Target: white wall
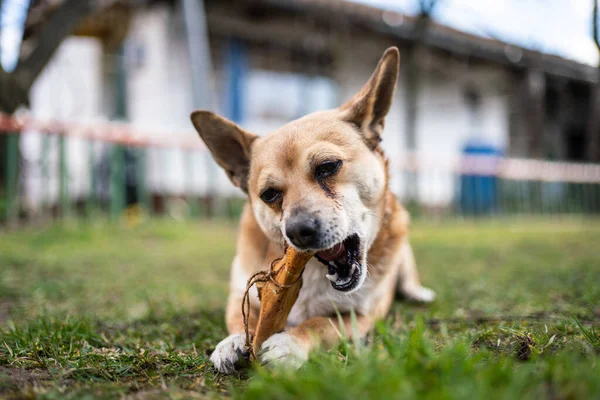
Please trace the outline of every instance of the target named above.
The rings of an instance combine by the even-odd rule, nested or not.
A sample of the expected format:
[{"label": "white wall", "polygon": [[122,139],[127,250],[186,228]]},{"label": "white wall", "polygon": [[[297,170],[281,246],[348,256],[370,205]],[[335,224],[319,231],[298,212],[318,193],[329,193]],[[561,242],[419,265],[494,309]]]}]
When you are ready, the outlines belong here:
[{"label": "white wall", "polygon": [[[190,113],[195,109],[194,102],[191,70],[184,22],[180,10],[167,6],[155,6],[150,8],[138,11],[134,17],[127,40],[128,53],[141,52],[144,56],[140,63],[136,63],[128,68],[128,115],[131,123],[159,135],[168,135],[176,139],[188,138],[201,143],[190,122]],[[147,157],[149,188],[158,192],[179,195],[190,193],[197,195],[242,195],[241,191],[232,186],[225,174],[216,164],[207,151],[187,151],[163,149],[151,149]],[[215,111],[222,113],[219,100],[221,87],[218,82],[210,85],[213,92],[211,101]],[[223,73],[213,75],[215,81]],[[216,64],[221,60],[213,60]]]},{"label": "white wall", "polygon": [[[194,134],[189,120],[189,114],[192,108],[191,74],[184,41],[170,27],[174,24],[182,24],[182,20],[177,20],[179,15],[171,13],[167,6],[141,9],[134,15],[126,41],[127,67],[127,112],[130,123],[150,133],[162,136],[171,135],[174,141],[181,139],[181,135]],[[189,173],[185,173],[186,156],[183,151],[159,149],[150,149],[147,154],[148,180],[148,190],[166,192],[172,194],[183,194],[187,187],[198,187],[198,181],[187,182],[191,177]],[[190,162],[196,164],[198,156],[196,154]]]},{"label": "white wall", "polygon": [[[64,41],[34,84],[30,92],[31,110],[33,116],[44,119],[49,118],[61,120],[76,120],[89,123],[103,120],[101,113],[101,103],[102,89],[101,85],[102,51],[100,43],[96,39],[72,37]],[[58,137],[45,135],[30,130],[22,135],[21,148],[26,165],[25,169],[24,192],[26,205],[33,211],[42,203],[55,203],[59,196]],[[66,141],[66,149],[69,177],[69,192],[72,198],[80,197],[89,190],[90,167],[87,156],[90,149],[87,141],[69,137]],[[48,144],[48,161],[47,165],[48,179],[44,179],[41,156],[43,144]]]}]

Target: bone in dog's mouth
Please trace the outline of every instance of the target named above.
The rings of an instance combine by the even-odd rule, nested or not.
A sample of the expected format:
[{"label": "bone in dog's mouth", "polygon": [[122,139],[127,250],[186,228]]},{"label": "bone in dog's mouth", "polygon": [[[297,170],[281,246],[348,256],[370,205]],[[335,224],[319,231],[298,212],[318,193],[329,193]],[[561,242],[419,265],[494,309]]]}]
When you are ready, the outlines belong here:
[{"label": "bone in dog's mouth", "polygon": [[333,288],[339,291],[345,292],[353,290],[359,284],[363,268],[359,260],[361,243],[359,236],[355,234],[350,236],[343,241],[336,244],[330,248],[316,253],[315,257],[328,268],[327,278],[330,280]]}]

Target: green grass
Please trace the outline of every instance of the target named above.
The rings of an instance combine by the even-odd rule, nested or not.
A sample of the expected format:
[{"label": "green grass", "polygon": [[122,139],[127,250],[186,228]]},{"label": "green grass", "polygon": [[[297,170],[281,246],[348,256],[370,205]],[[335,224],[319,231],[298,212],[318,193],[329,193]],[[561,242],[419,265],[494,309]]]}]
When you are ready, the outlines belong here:
[{"label": "green grass", "polygon": [[131,395],[140,398],[207,398],[225,395],[251,399],[320,398],[366,398],[505,399],[524,398],[580,399],[600,398],[600,222],[575,220],[535,220],[415,223],[412,239],[424,282],[438,292],[439,300],[427,307],[398,302],[365,343],[342,342],[337,350],[315,354],[299,372],[270,371],[259,367],[229,378],[215,373],[207,360],[211,350],[226,334],[223,314],[236,229],[229,224],[156,221],[129,228],[100,223],[56,226],[44,229],[31,228],[0,234],[0,397],[83,398],[113,398]]}]

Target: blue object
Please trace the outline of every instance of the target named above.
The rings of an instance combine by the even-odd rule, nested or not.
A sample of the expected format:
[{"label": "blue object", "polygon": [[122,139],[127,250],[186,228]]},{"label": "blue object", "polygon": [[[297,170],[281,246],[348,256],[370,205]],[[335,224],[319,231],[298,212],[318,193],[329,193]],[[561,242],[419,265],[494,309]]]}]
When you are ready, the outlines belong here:
[{"label": "blue object", "polygon": [[243,123],[244,115],[243,105],[244,97],[245,75],[246,71],[246,50],[244,44],[240,39],[232,38],[229,43],[227,66],[227,90],[228,116],[234,123]]},{"label": "blue object", "polygon": [[[460,211],[465,214],[476,215],[490,214],[498,210],[498,179],[495,175],[489,174],[488,175],[463,173],[460,177],[460,186],[459,201]],[[500,158],[503,154],[502,150],[494,146],[479,140],[469,140],[461,152],[467,156],[487,156]]]}]

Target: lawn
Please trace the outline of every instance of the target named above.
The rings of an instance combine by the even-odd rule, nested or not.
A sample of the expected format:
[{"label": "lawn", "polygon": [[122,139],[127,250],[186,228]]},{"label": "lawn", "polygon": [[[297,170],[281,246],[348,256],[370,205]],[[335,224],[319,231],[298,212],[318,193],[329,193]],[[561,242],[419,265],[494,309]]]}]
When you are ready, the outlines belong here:
[{"label": "lawn", "polygon": [[226,223],[193,223],[153,221],[132,228],[97,222],[92,224],[74,223],[42,229],[27,228],[0,234],[0,397],[83,398],[209,398],[223,395],[251,399],[321,398],[334,399],[360,398],[511,399],[519,398],[578,399],[600,398],[600,220],[546,220],[529,220],[427,223],[414,223],[412,238],[424,282],[438,292],[438,301],[426,307],[397,301],[388,319],[379,323],[367,342],[342,342],[334,352],[315,354],[299,372],[291,373],[257,368],[229,378],[215,373],[207,360],[211,350],[226,334],[223,310],[227,293],[229,266],[234,251],[235,225]]}]

